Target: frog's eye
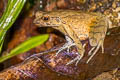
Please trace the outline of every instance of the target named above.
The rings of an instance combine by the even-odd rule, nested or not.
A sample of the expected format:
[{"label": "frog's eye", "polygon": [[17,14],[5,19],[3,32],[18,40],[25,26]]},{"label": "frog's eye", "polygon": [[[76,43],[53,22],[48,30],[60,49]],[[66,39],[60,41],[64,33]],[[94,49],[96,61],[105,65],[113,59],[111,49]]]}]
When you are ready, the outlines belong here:
[{"label": "frog's eye", "polygon": [[50,19],[49,16],[45,16],[41,18],[45,21],[48,21]]}]

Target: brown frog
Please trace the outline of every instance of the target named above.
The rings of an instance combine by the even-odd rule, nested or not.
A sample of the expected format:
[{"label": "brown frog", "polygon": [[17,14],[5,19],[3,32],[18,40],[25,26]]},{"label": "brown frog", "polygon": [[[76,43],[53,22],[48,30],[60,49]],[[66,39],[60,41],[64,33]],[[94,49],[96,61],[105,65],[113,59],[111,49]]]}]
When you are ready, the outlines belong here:
[{"label": "brown frog", "polygon": [[102,53],[104,53],[104,49],[103,45],[106,33],[109,26],[108,22],[108,18],[104,15],[100,13],[89,12],[85,12],[72,10],[56,10],[58,11],[44,12],[39,11],[36,13],[36,17],[34,21],[35,24],[41,27],[45,26],[54,28],[60,31],[65,34],[65,37],[67,41],[67,43],[66,43],[60,48],[56,54],[56,55],[62,51],[62,50],[67,48],[68,52],[70,47],[76,45],[79,53],[79,56],[78,56],[67,64],[67,65],[72,63],[76,61],[76,65],[77,65],[79,61],[83,58],[85,51],[84,47],[86,46],[84,45],[82,45],[81,41],[84,40],[89,39],[89,42],[92,47],[88,54],[91,55],[89,59],[88,59],[86,63],[88,63],[100,48],[101,46],[102,50]]}]

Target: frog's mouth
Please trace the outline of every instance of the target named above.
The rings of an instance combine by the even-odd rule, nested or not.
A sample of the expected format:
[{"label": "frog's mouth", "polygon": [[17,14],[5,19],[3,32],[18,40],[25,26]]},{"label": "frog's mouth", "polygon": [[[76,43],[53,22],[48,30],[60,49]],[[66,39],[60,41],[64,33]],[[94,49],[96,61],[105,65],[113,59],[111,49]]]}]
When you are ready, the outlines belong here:
[{"label": "frog's mouth", "polygon": [[40,24],[42,23],[36,23],[34,24],[40,27],[54,27],[52,28],[57,27],[61,25],[59,25],[54,24],[44,23]]},{"label": "frog's mouth", "polygon": [[59,26],[60,25],[48,25],[40,24],[36,24],[37,26],[42,27],[50,27],[55,28]]},{"label": "frog's mouth", "polygon": [[37,19],[36,18],[33,22],[34,24],[40,27],[57,27],[61,25],[51,23],[49,22],[43,22]]},{"label": "frog's mouth", "polygon": [[49,22],[44,22],[46,23],[42,23],[41,26],[45,26],[49,27],[52,26],[53,27],[57,27],[61,25],[51,23]]}]

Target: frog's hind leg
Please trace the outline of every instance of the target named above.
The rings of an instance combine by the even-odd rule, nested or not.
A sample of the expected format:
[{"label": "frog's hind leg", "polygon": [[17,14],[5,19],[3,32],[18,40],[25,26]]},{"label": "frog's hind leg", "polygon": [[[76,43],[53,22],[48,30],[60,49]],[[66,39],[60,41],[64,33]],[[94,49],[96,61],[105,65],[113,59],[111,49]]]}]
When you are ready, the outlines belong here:
[{"label": "frog's hind leg", "polygon": [[93,57],[97,52],[101,46],[102,49],[102,53],[104,53],[104,47],[103,46],[105,37],[107,30],[108,25],[106,21],[105,22],[105,18],[102,19],[101,17],[98,21],[97,19],[96,25],[95,23],[93,27],[92,25],[90,28],[91,29],[89,33],[89,40],[90,44],[92,47],[92,48],[88,53],[88,55],[92,55],[90,57],[86,63],[88,63]]},{"label": "frog's hind leg", "polygon": [[67,63],[67,65],[71,64],[76,61],[75,67],[76,65],[77,67],[77,65],[82,58],[83,58],[85,51],[84,46],[85,48],[86,44],[82,45],[81,41],[75,36],[74,35],[73,39],[77,47],[78,53],[77,57],[72,60],[71,61]]},{"label": "frog's hind leg", "polygon": [[70,51],[70,47],[75,46],[75,44],[71,38],[67,36],[65,36],[65,38],[67,42],[57,51],[56,56],[62,51],[66,49],[67,49],[67,53],[68,52]]}]

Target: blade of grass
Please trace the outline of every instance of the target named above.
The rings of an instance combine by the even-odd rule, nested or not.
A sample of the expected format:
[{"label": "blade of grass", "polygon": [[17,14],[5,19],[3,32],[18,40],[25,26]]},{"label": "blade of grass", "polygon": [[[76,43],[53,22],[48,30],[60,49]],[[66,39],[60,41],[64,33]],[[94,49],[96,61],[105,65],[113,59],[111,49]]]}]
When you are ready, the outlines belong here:
[{"label": "blade of grass", "polygon": [[3,15],[0,20],[0,54],[2,49],[2,48],[4,40],[5,35],[7,31],[12,25],[15,21],[22,9],[26,1],[27,0],[8,0],[7,8],[6,9],[3,14]]},{"label": "blade of grass", "polygon": [[42,44],[48,39],[49,35],[47,34],[43,34],[45,35],[41,35],[33,37],[24,42],[15,48],[13,49],[8,53],[7,54],[7,55],[0,57],[0,63],[12,57],[25,52],[37,46]]}]

